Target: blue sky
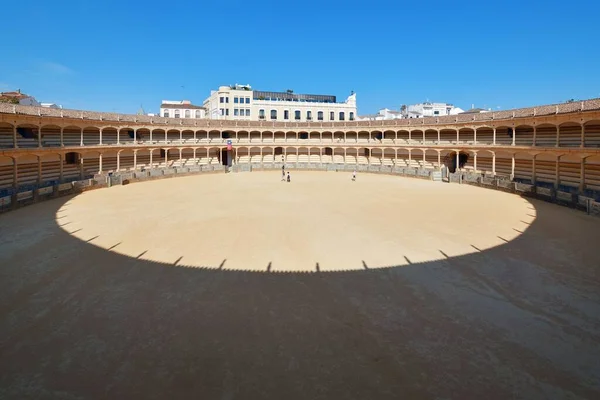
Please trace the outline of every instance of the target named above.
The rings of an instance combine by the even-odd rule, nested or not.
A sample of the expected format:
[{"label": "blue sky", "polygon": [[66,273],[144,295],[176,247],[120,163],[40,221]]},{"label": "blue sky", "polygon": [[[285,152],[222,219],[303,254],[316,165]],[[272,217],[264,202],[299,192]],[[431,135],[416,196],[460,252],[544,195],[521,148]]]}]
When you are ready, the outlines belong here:
[{"label": "blue sky", "polygon": [[342,101],[353,89],[357,94],[359,114],[372,113],[383,107],[398,109],[400,105],[428,100],[452,103],[466,109],[472,106],[504,109],[576,99],[600,97],[600,1],[460,1],[305,1],[299,2],[269,1],[186,1],[141,2],[136,0],[58,1],[4,1],[1,12],[8,23],[3,30],[0,54],[0,92],[18,88],[42,101],[54,102],[69,108],[135,113],[142,104],[146,112],[156,112],[162,99],[189,99],[199,105],[217,86],[237,83],[248,84],[259,90],[293,90],[297,93],[335,94]]}]

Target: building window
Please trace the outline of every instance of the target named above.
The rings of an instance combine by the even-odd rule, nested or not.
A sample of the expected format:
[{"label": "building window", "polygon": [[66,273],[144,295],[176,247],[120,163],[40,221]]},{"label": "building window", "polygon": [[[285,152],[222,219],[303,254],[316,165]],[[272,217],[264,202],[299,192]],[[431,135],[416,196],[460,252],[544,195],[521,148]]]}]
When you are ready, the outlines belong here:
[{"label": "building window", "polygon": [[271,110],[270,113],[271,120],[276,120],[277,118],[277,110]]},{"label": "building window", "polygon": [[226,97],[225,100],[226,103],[229,103],[229,97]]},{"label": "building window", "polygon": [[219,111],[219,115],[223,116],[225,113],[224,114],[224,109],[221,108]]},{"label": "building window", "polygon": [[334,121],[335,117],[335,114],[332,110],[330,113],[330,121]]},{"label": "building window", "polygon": [[195,113],[195,118],[201,118],[201,112],[200,110],[196,110]]},{"label": "building window", "polygon": [[317,117],[319,121],[323,121],[323,113],[322,111],[318,111]]},{"label": "building window", "polygon": [[264,119],[265,117],[265,111],[264,109],[260,109],[259,112],[259,119]]},{"label": "building window", "polygon": [[249,118],[250,114],[250,109],[246,109],[246,116],[248,116]]},{"label": "building window", "polygon": [[284,110],[284,120],[289,120],[289,110]]},{"label": "building window", "polygon": [[343,112],[339,112],[339,119],[340,121],[344,121],[345,119],[345,113]]},{"label": "building window", "polygon": [[190,110],[186,110],[184,111],[185,117],[186,118],[190,118]]},{"label": "building window", "polygon": [[238,116],[239,114],[239,110],[238,108],[234,108],[234,116]]},{"label": "building window", "polygon": [[174,114],[174,118],[180,118],[180,110],[175,110]]},{"label": "building window", "polygon": [[250,104],[250,97],[246,97],[245,99],[246,101],[245,102],[246,104]]},{"label": "building window", "polygon": [[224,103],[224,97],[220,97],[220,103]]},{"label": "building window", "polygon": [[435,115],[439,115],[439,111],[438,110],[434,111],[433,115],[434,114]]},{"label": "building window", "polygon": [[238,97],[234,97],[234,104],[238,104]]},{"label": "building window", "polygon": [[349,120],[352,121],[354,120],[354,112],[350,112],[349,115]]},{"label": "building window", "polygon": [[301,118],[301,112],[298,110],[296,110],[295,113],[295,120],[300,120]]},{"label": "building window", "polygon": [[312,111],[307,111],[307,120],[312,120]]},{"label": "building window", "polygon": [[170,110],[166,109],[165,108],[163,116],[166,118],[169,118],[169,111]]},{"label": "building window", "polygon": [[229,109],[225,109],[225,115],[228,116],[229,116]]}]

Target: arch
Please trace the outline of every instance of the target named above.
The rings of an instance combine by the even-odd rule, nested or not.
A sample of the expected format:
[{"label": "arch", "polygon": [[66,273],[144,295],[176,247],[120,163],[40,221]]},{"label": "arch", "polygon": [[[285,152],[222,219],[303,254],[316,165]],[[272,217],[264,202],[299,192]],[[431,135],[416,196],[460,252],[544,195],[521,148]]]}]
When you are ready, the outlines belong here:
[{"label": "arch", "polygon": [[333,141],[337,143],[341,143],[346,141],[345,133],[341,131],[334,131],[333,134]]},{"label": "arch", "polygon": [[13,125],[9,123],[4,122],[0,122],[0,148],[10,148],[14,147],[13,138]]},{"label": "arch", "polygon": [[514,128],[511,126],[505,125],[501,125],[496,127],[496,145],[512,145],[514,133]]},{"label": "arch", "polygon": [[309,149],[309,163],[314,164],[320,164],[321,162],[321,155],[322,151],[320,147],[312,147],[310,148]]},{"label": "arch", "polygon": [[396,132],[392,130],[385,130],[383,133],[383,137],[382,142],[387,144],[394,143],[396,139]]},{"label": "arch", "polygon": [[269,142],[269,143],[274,141],[274,135],[272,131],[267,130],[262,132],[262,142]]},{"label": "arch", "polygon": [[166,143],[180,143],[180,139],[181,131],[178,129],[168,128],[167,130],[166,139]]},{"label": "arch", "polygon": [[555,147],[556,145],[557,135],[558,129],[556,125],[546,123],[535,126],[536,132],[536,140],[535,145],[542,147]]},{"label": "arch", "polygon": [[474,144],[475,140],[475,131],[473,128],[469,127],[463,127],[458,130],[459,133],[458,138],[459,143]]},{"label": "arch", "polygon": [[337,147],[333,149],[333,153],[332,162],[336,164],[344,164],[346,163],[345,158],[345,149],[338,147]]},{"label": "arch", "polygon": [[101,133],[99,128],[97,127],[89,126],[83,128],[83,146],[92,146],[99,145],[100,143],[100,139]]},{"label": "arch", "polygon": [[515,146],[533,146],[534,140],[534,127],[531,125],[518,125],[514,128],[515,140]]},{"label": "arch", "polygon": [[493,144],[494,132],[492,127],[485,126],[481,126],[476,128],[476,141],[478,144],[491,145]]},{"label": "arch", "polygon": [[[584,164],[584,178],[582,181],[582,191],[586,196],[594,198],[598,201],[600,201],[600,154],[595,156],[591,156],[586,158]],[[600,121],[596,121],[597,124],[600,124]],[[597,125],[591,125],[594,126],[599,126]]]},{"label": "arch", "polygon": [[438,139],[438,131],[435,129],[425,129],[424,136],[425,134],[425,143],[430,144],[432,144],[437,143]]},{"label": "arch", "polygon": [[419,143],[423,142],[424,138],[424,131],[420,129],[416,129],[414,130],[410,130],[409,132],[410,136],[409,141],[415,143],[415,142]]},{"label": "arch", "polygon": [[592,120],[585,122],[584,127],[584,144],[583,142],[584,147],[593,147],[595,148],[600,147],[600,120]]},{"label": "arch", "polygon": [[560,133],[558,143],[559,147],[580,147],[581,143],[582,131],[583,127],[581,124],[572,122],[566,122],[559,125],[560,129]]},{"label": "arch", "polygon": [[[441,156],[439,159],[438,156],[439,152],[433,149],[423,149],[424,155],[423,168],[430,169],[435,169],[440,167],[441,165]],[[436,131],[436,135],[437,137],[437,133]]]},{"label": "arch", "polygon": [[440,144],[450,144],[456,142],[457,135],[457,131],[458,130],[454,129],[445,128],[440,130],[440,135],[439,133],[440,139]]},{"label": "arch", "polygon": [[57,125],[52,124],[48,124],[40,127],[40,132],[42,140],[42,147],[61,147],[61,127]]},{"label": "arch", "polygon": [[274,137],[274,142],[279,142],[277,143],[285,142],[286,135],[284,131],[275,131],[273,135]]},{"label": "arch", "polygon": [[261,142],[261,132],[256,130],[252,130],[249,134],[249,142],[254,143]]},{"label": "arch", "polygon": [[116,128],[112,127],[107,127],[103,129],[102,134],[102,144],[105,145],[112,145],[117,144],[117,137],[118,131]]},{"label": "arch", "polygon": [[407,143],[409,139],[410,133],[408,130],[402,129],[397,132],[397,137],[396,141],[402,143]]},{"label": "arch", "polygon": [[321,141],[321,133],[316,131],[311,131],[309,134],[309,141],[312,142],[317,142],[317,143]]},{"label": "arch", "polygon": [[349,131],[345,133],[345,142],[348,143],[357,143],[358,141],[358,133],[355,131]]},{"label": "arch", "polygon": [[323,131],[322,134],[322,142],[333,142],[334,140],[333,136],[333,132],[329,131]]}]

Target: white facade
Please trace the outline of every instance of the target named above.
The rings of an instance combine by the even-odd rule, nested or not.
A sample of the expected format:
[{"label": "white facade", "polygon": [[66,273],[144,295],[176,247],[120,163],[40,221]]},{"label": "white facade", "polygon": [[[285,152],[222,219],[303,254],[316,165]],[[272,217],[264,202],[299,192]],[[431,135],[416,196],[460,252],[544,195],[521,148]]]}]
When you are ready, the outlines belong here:
[{"label": "white facade", "polygon": [[206,111],[203,107],[194,105],[188,100],[175,101],[163,100],[160,109],[160,116],[167,118],[187,118],[200,119],[206,118]]},{"label": "white facade", "polygon": [[402,110],[403,118],[419,118],[437,116],[455,115],[464,112],[463,110],[450,104],[446,103],[438,103],[426,102],[407,106]]},{"label": "white facade", "polygon": [[46,103],[42,102],[41,104],[40,102],[40,106],[46,108],[59,109],[63,107],[53,103]]},{"label": "white facade", "polygon": [[218,90],[212,91],[210,96],[204,101],[203,105],[209,119],[286,121],[295,122],[322,121],[349,121],[356,119],[356,94],[352,94],[342,103],[336,103],[335,96],[296,94],[290,91],[284,92],[271,92],[255,91],[248,85],[235,85],[231,86],[221,86]]}]

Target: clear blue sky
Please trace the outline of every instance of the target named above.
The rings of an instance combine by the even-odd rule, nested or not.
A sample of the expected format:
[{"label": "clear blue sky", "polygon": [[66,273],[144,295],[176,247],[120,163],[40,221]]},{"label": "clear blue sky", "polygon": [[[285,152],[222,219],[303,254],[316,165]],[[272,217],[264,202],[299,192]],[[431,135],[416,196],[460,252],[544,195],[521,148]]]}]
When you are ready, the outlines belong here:
[{"label": "clear blue sky", "polygon": [[141,2],[136,0],[62,1],[29,0],[2,2],[4,27],[0,47],[0,91],[20,88],[41,101],[54,102],[72,108],[135,113],[142,104],[146,112],[156,112],[162,99],[189,99],[199,105],[217,86],[237,83],[248,84],[259,90],[293,90],[297,93],[335,94],[342,101],[353,89],[357,94],[359,114],[372,113],[383,107],[398,109],[400,105],[428,100],[452,103],[466,109],[472,105],[502,109],[600,96],[600,0],[544,1],[511,0],[497,1],[370,1],[306,0],[299,2],[271,1],[186,1]]}]

